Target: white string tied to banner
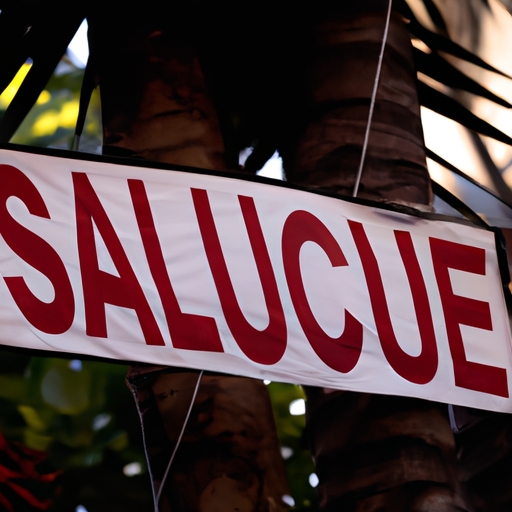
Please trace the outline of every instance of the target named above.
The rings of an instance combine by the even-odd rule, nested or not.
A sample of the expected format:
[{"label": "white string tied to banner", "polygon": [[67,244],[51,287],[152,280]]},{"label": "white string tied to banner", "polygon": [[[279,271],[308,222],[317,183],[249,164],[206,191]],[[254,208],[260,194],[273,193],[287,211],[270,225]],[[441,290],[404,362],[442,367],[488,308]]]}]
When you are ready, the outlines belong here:
[{"label": "white string tied to banner", "polygon": [[[154,484],[152,481],[154,501],[154,508],[155,512],[159,512],[159,503],[163,489],[169,473],[171,466],[181,442],[187,424],[199,389],[204,370],[201,370],[198,377],[191,399],[189,407],[186,415],[179,435],[165,471],[157,493],[155,493]],[[146,451],[146,455],[148,463],[148,468],[150,465],[149,458]]]},{"label": "white string tied to banner", "polygon": [[389,0],[385,26],[383,36],[379,58],[374,83],[365,133],[361,157],[352,196],[356,197],[358,193],[360,183],[365,160],[373,114],[381,72],[385,49],[387,40],[392,8],[392,0]]}]

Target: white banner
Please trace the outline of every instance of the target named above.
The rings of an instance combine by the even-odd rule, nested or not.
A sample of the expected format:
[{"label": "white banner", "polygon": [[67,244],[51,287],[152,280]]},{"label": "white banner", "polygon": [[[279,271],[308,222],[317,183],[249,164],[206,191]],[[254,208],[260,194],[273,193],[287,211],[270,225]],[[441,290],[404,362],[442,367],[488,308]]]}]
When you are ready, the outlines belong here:
[{"label": "white banner", "polygon": [[493,233],[463,224],[417,217],[279,186],[218,176],[0,150],[0,342],[4,345],[210,370],[265,379],[359,391],[411,396],[498,411],[512,412],[511,389],[512,355],[508,318],[502,292]]}]

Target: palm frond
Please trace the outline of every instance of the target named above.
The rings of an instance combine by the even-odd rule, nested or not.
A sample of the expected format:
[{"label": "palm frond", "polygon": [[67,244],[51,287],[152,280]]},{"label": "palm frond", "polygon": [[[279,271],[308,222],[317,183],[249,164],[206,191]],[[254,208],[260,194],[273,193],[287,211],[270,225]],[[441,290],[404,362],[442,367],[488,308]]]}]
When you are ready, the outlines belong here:
[{"label": "palm frond", "polygon": [[[435,162],[448,171],[453,179],[447,181],[445,188],[468,208],[483,216],[490,224],[501,227],[512,227],[512,204],[499,197],[492,191],[428,148],[426,148],[426,154],[428,158]],[[446,195],[438,192],[440,185],[436,184],[433,188],[433,192],[453,207]],[[459,207],[455,208],[460,211]]]},{"label": "palm frond", "polygon": [[[477,116],[468,108],[457,101],[448,93],[441,92],[424,83],[420,76],[417,83],[420,103],[424,106],[443,116],[451,119],[469,129],[476,148],[485,164],[489,177],[501,199],[438,155],[427,149],[427,157],[436,162],[456,176],[453,192],[477,210],[485,207],[491,211],[484,212],[487,217],[502,226],[512,226],[512,210],[505,200],[511,201],[512,195],[502,176],[489,155],[483,142],[478,134],[482,134],[506,144],[510,145],[512,138]],[[508,76],[447,38],[448,30],[441,13],[432,0],[422,0],[434,24],[441,33],[432,32],[422,25],[406,5],[404,11],[411,21],[409,28],[412,34],[423,41],[430,49],[430,54],[414,47],[414,57],[417,71],[453,89],[458,89],[489,100],[503,107],[510,108],[511,104],[490,91],[475,80],[469,77],[445,59],[439,52],[444,52],[478,66],[483,69]],[[473,11],[468,1],[469,16],[478,20],[479,10]],[[480,0],[485,9],[491,9],[486,0]]]},{"label": "palm frond", "polygon": [[414,58],[418,71],[449,87],[460,89],[473,94],[487,99],[507,108],[511,108],[512,104],[493,93],[459,70],[447,61],[437,53],[426,53],[414,47]]},{"label": "palm frond", "polygon": [[432,21],[436,27],[444,33],[447,33],[447,27],[443,17],[441,13],[435,3],[431,0],[423,0],[426,9]]},{"label": "palm frond", "polygon": [[8,2],[0,14],[0,28],[7,28],[0,38],[0,48],[4,48],[0,53],[0,89],[3,90],[12,80],[23,63],[29,58],[33,61],[33,65],[5,113],[0,124],[0,142],[8,142],[32,107],[48,81],[85,16],[84,7],[81,3],[72,3],[56,0],[49,5],[36,2],[28,4],[24,3]]},{"label": "palm frond", "polygon": [[499,0],[500,2],[504,7],[506,9],[511,13],[512,13],[512,0]]},{"label": "palm frond", "polygon": [[75,137],[81,137],[86,118],[87,111],[93,91],[96,85],[96,70],[94,61],[89,57],[85,70],[80,93],[79,110],[75,132]]},{"label": "palm frond", "polygon": [[409,30],[411,34],[422,41],[434,52],[443,52],[451,55],[482,68],[508,78],[512,78],[510,76],[489,64],[473,53],[467,50],[447,37],[443,35],[433,32],[425,27],[419,22],[410,8],[405,2],[400,2],[400,8],[401,12],[409,21]]},{"label": "palm frond", "polygon": [[439,199],[445,203],[449,209],[445,211],[442,210],[447,207],[441,208],[436,208],[436,211],[441,211],[445,214],[451,214],[453,217],[452,210],[458,213],[462,218],[466,218],[476,225],[487,228],[488,224],[472,209],[464,202],[446,188],[436,181],[432,179],[431,184],[433,193],[435,197],[434,202]]},{"label": "palm frond", "polygon": [[418,83],[418,92],[421,104],[427,108],[457,122],[471,130],[512,146],[512,138],[496,128],[491,124],[475,115],[468,109],[455,100],[420,81]]}]

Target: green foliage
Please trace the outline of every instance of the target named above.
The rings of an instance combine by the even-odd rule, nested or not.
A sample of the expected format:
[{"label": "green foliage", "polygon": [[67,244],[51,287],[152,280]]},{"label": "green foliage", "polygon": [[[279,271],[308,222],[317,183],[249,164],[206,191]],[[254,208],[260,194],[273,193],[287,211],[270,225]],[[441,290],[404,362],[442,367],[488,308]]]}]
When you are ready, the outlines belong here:
[{"label": "green foliage", "polygon": [[305,415],[291,415],[289,408],[291,403],[296,400],[305,398],[304,392],[300,386],[273,382],[268,385],[269,394],[271,398],[275,421],[285,463],[291,495],[295,501],[296,511],[316,510],[317,496],[316,490],[309,484],[309,477],[314,471],[314,465],[304,437]]},{"label": "green foliage", "polygon": [[[12,440],[20,441],[29,447],[47,452],[49,463],[55,468],[65,470],[63,492],[55,506],[55,510],[72,510],[66,506],[77,506],[89,500],[93,508],[88,508],[89,512],[100,512],[113,509],[104,507],[101,489],[108,480],[112,498],[125,499],[133,494],[131,503],[124,510],[150,509],[151,499],[149,481],[145,475],[130,478],[123,473],[123,468],[128,464],[138,463],[141,474],[146,472],[144,455],[141,443],[140,428],[132,397],[124,382],[127,369],[124,365],[95,361],[44,357],[35,357],[5,350],[0,352],[0,430]],[[103,481],[98,481],[98,475],[103,475]]]},{"label": "green foliage", "polygon": [[[97,361],[47,357],[30,357],[29,353],[0,350],[0,431],[12,440],[20,441],[29,447],[47,452],[49,462],[54,469],[63,469],[62,492],[53,510],[74,510],[81,503],[90,512],[100,512],[117,509],[123,503],[123,510],[151,510],[151,490],[146,468],[139,423],[132,397],[124,382],[127,369],[125,365]],[[305,415],[290,415],[289,405],[295,400],[305,398],[302,389],[298,386],[273,382],[268,386],[290,486],[290,492],[296,504],[295,510],[304,512],[314,509],[317,499],[316,492],[309,482],[309,477],[315,470],[304,439]],[[139,463],[142,473],[129,477],[122,473],[127,464]]]},{"label": "green foliage", "polygon": [[[39,147],[50,147],[64,149],[71,149],[79,108],[80,92],[84,71],[74,66],[64,58],[40,95],[36,103],[25,118],[11,140],[14,143]],[[92,97],[82,136],[81,148],[90,152],[98,152],[101,142],[101,123],[99,94],[95,93]],[[0,119],[13,98],[27,73],[31,68],[31,63],[25,63],[11,83],[0,97]]]}]

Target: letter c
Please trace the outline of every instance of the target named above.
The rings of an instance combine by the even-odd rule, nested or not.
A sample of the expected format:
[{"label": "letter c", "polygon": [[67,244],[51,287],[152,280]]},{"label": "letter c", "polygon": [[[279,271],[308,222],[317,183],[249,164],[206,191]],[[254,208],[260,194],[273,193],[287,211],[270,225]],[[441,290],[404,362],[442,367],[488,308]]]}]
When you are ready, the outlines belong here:
[{"label": "letter c", "polygon": [[299,210],[291,213],[287,219],[283,228],[282,243],[283,260],[285,273],[293,304],[301,326],[307,338],[313,349],[323,362],[334,370],[344,373],[350,372],[356,365],[361,354],[363,338],[363,326],[352,314],[345,310],[345,330],[338,338],[333,338],[326,334],[313,315],[305,291],[300,266],[300,250],[305,242],[312,241],[321,247],[328,257],[333,267],[346,266],[347,262],[340,247],[332,234],[320,220],[309,212]]}]

